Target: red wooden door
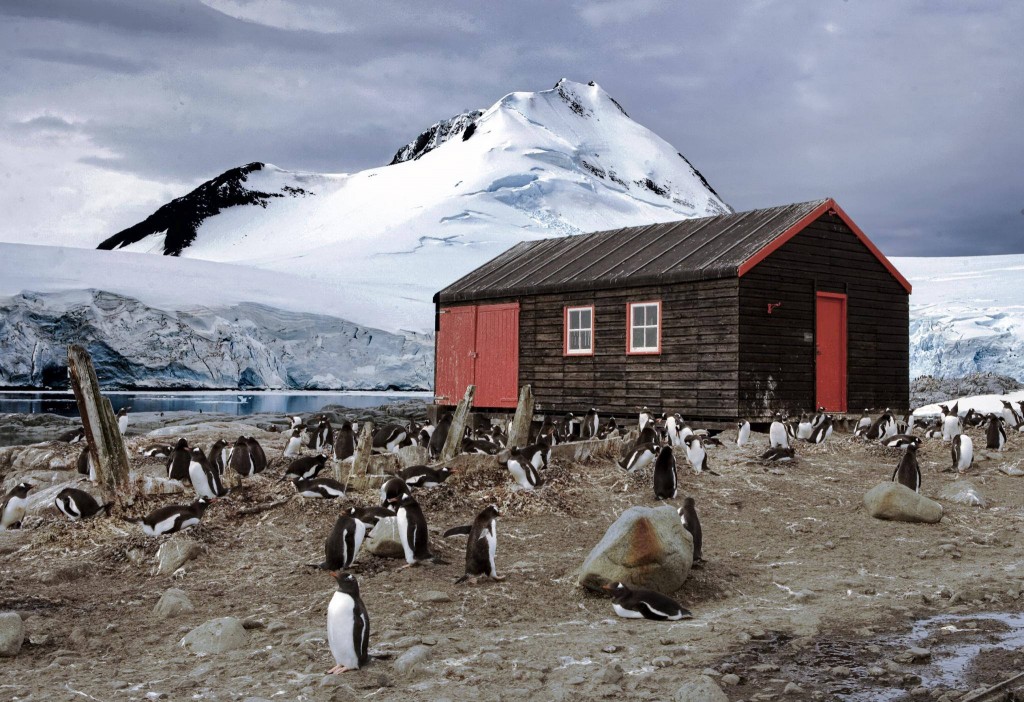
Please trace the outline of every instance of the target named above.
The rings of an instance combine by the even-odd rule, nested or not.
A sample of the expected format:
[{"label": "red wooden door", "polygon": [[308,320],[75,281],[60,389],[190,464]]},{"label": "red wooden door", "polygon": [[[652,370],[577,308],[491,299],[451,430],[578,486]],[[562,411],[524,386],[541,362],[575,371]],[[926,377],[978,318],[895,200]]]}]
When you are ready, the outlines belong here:
[{"label": "red wooden door", "polygon": [[846,412],[847,405],[847,296],[843,294],[818,292],[817,296],[816,311],[816,405],[833,412]]},{"label": "red wooden door", "polygon": [[518,349],[519,307],[518,303],[477,306],[476,349],[477,354],[475,373],[476,385],[475,406],[491,408],[515,408],[518,400]]},{"label": "red wooden door", "polygon": [[476,321],[476,306],[464,306],[441,309],[440,324],[436,342],[437,346],[435,377],[435,402],[442,404],[456,404],[463,398],[467,386],[474,383],[475,367]]}]

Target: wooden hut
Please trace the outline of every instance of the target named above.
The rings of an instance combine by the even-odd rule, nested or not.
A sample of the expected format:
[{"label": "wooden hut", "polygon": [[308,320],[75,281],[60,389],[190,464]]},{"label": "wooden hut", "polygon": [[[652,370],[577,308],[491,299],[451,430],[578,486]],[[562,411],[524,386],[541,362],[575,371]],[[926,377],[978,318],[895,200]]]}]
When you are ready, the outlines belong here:
[{"label": "wooden hut", "polygon": [[905,410],[909,403],[909,284],[831,198],[767,209],[520,243],[436,294],[435,403],[455,405],[470,382],[476,384],[476,409],[514,409],[519,386],[530,384],[540,412],[584,411],[593,406],[605,415],[631,416],[641,406],[682,414],[684,418],[708,423],[770,417],[776,410],[793,413],[822,406],[833,413],[858,412],[863,408]]}]

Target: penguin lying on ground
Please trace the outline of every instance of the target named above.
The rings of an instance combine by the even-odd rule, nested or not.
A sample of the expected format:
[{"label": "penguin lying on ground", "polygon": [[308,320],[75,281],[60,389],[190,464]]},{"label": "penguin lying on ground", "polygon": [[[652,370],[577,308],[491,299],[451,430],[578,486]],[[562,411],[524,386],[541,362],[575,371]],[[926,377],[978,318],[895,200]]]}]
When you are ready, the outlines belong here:
[{"label": "penguin lying on ground", "polygon": [[619,463],[620,467],[630,473],[634,473],[638,470],[642,470],[652,463],[663,449],[658,443],[645,443],[636,445]]},{"label": "penguin lying on ground", "polygon": [[403,442],[408,436],[408,429],[396,424],[389,424],[379,428],[373,433],[372,442],[373,449],[382,452],[387,452],[392,453],[396,452]]},{"label": "penguin lying on ground", "polygon": [[695,567],[697,563],[702,562],[702,531],[701,524],[696,511],[694,498],[690,497],[685,497],[683,505],[677,510],[684,528],[691,534],[693,541],[693,556],[692,561]]},{"label": "penguin lying on ground", "polygon": [[305,498],[324,499],[335,499],[346,495],[344,486],[336,480],[329,478],[306,479],[298,478],[293,481],[297,494]]},{"label": "penguin lying on ground", "polygon": [[520,449],[505,449],[498,455],[498,464],[508,469],[508,470],[518,485],[525,490],[531,491],[543,485],[544,480],[531,460],[523,454]]},{"label": "penguin lying on ground", "polygon": [[921,442],[921,438],[913,435],[903,434],[896,434],[881,440],[882,445],[891,448],[901,448],[905,449],[912,445],[919,449]]},{"label": "penguin lying on ground", "polygon": [[27,495],[35,486],[23,481],[8,492],[0,505],[0,531],[22,527],[21,523],[25,515],[27,506]]},{"label": "penguin lying on ground", "polygon": [[467,438],[462,441],[460,452],[465,454],[488,455],[496,455],[501,449],[497,444],[485,439],[473,439]]},{"label": "penguin lying on ground", "polygon": [[353,575],[336,573],[337,589],[328,605],[327,622],[328,643],[336,664],[327,674],[338,674],[357,669],[369,663],[369,642],[370,624],[366,608],[360,597],[358,583]]},{"label": "penguin lying on ground", "polygon": [[113,502],[101,506],[92,495],[82,490],[70,487],[61,490],[55,498],[55,506],[66,516],[73,521],[89,518],[103,510],[109,517]]},{"label": "penguin lying on ground", "polygon": [[327,455],[318,455],[298,458],[291,462],[279,481],[287,479],[299,479],[308,480],[316,477],[323,469],[326,463]]},{"label": "penguin lying on ground", "polygon": [[613,601],[613,609],[618,616],[625,618],[642,618],[661,621],[668,620],[672,621],[692,618],[692,614],[670,598],[658,592],[639,588],[633,589],[619,582],[602,586],[611,594]]},{"label": "penguin lying on ground", "polygon": [[399,472],[398,477],[401,477],[410,488],[429,488],[441,485],[451,474],[450,468],[444,467],[440,469],[436,469],[423,465],[413,466],[403,469]]},{"label": "penguin lying on ground", "polygon": [[175,447],[165,444],[156,443],[158,444],[148,444],[139,448],[139,452],[142,456],[157,458],[168,458]]},{"label": "penguin lying on ground", "polygon": [[488,506],[478,514],[472,525],[452,528],[444,532],[443,536],[448,537],[460,534],[468,534],[466,553],[466,567],[465,574],[454,582],[458,584],[469,580],[475,584],[480,578],[487,577],[497,581],[505,580],[504,576],[498,576],[495,563],[495,557],[497,542],[496,523],[500,513],[494,504]]},{"label": "penguin lying on ground", "polygon": [[759,457],[762,462],[792,462],[795,458],[795,449],[787,447],[779,447],[775,448],[770,448]]},{"label": "penguin lying on ground", "polygon": [[920,492],[921,480],[920,470],[916,456],[917,444],[909,444],[907,448],[892,476],[892,482],[897,482],[917,492]]},{"label": "penguin lying on ground", "polygon": [[204,513],[212,501],[205,498],[201,498],[189,505],[172,505],[159,508],[155,510],[138,522],[147,536],[158,536],[177,532],[199,524]]}]

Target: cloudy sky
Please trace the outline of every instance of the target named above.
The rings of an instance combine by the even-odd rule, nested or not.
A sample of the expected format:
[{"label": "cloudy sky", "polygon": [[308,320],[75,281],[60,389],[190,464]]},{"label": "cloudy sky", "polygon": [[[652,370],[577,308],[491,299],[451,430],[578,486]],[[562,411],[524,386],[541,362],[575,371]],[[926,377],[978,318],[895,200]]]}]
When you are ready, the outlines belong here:
[{"label": "cloudy sky", "polygon": [[388,162],[396,149],[432,123],[467,109],[487,107],[510,91],[548,89],[561,77],[599,83],[637,120],[676,146],[737,210],[832,196],[891,256],[1024,252],[1024,4],[1018,0],[971,2],[932,0],[579,1],[519,0],[512,2],[344,2],[333,0],[0,0],[0,240],[88,246],[141,219],[165,202],[230,167],[257,160],[294,170],[350,172]]}]

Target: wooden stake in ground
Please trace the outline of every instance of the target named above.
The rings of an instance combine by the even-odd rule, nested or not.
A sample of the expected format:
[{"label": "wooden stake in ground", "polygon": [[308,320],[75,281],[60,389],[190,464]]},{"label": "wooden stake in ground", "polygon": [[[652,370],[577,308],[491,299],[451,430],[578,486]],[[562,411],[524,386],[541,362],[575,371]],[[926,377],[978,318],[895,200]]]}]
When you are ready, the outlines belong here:
[{"label": "wooden stake in ground", "polygon": [[439,457],[439,462],[443,464],[451,460],[460,453],[464,434],[475,392],[475,385],[468,385],[464,397],[459,403],[455,411],[444,446]]},{"label": "wooden stake in ground", "polygon": [[96,471],[97,482],[107,501],[115,500],[119,492],[126,491],[129,481],[129,464],[124,442],[109,400],[102,396],[91,358],[85,348],[79,345],[69,345],[68,350],[69,376],[83,424],[91,455]]},{"label": "wooden stake in ground", "polygon": [[530,431],[534,410],[534,400],[531,385],[527,384],[522,387],[516,411],[508,438],[508,448],[517,448],[529,445]]},{"label": "wooden stake in ground", "polygon": [[351,473],[357,476],[363,476],[367,474],[369,468],[373,445],[373,435],[375,430],[374,423],[368,419],[362,426],[356,445]]}]

